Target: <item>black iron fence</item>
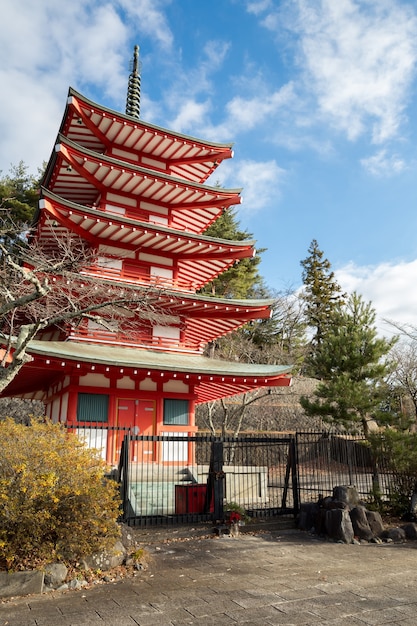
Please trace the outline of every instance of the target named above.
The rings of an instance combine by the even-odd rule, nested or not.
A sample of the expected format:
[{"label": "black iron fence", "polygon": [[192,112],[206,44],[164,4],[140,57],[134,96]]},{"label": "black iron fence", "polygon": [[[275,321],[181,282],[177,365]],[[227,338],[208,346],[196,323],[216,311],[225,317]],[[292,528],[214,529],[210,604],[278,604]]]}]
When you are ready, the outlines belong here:
[{"label": "black iron fence", "polygon": [[[128,434],[124,438],[118,473],[122,491],[124,518],[128,523],[146,525],[222,520],[228,506],[238,507],[252,517],[290,513],[295,514],[298,509],[298,495],[295,462],[294,438],[284,436],[269,438],[257,436],[233,438],[220,438],[207,435],[184,436],[186,435],[141,436]],[[157,461],[151,463],[142,461],[146,452]]]},{"label": "black iron fence", "polygon": [[388,465],[375,463],[369,443],[363,436],[328,432],[296,432],[295,437],[296,441],[298,486],[301,502],[315,501],[322,496],[332,495],[333,488],[338,485],[354,485],[363,501],[372,499],[377,491],[383,496],[388,497],[392,480],[392,472]]},{"label": "black iron fence", "polygon": [[401,481],[401,476],[395,466],[395,459],[391,458],[390,450],[384,450],[384,442],[382,437],[380,443],[381,448],[376,458],[369,441],[364,436],[330,431],[320,432],[296,432],[297,467],[300,501],[305,502],[316,500],[322,496],[332,495],[333,487],[340,485],[353,485],[363,501],[391,501],[398,485]]},{"label": "black iron fence", "polygon": [[216,437],[206,434],[189,435],[177,433],[154,436],[138,436],[125,429],[107,429],[102,426],[90,426],[77,428],[77,433],[89,446],[100,450],[103,458],[117,458],[117,467],[112,474],[120,482],[124,520],[130,524],[143,525],[190,523],[224,519],[225,510],[231,506],[245,510],[250,517],[269,517],[281,515],[297,515],[301,502],[316,501],[323,496],[331,495],[336,485],[354,485],[363,500],[370,500],[376,492],[380,498],[388,498],[393,480],[392,468],[380,458],[376,465],[368,442],[361,436],[327,432],[313,432],[246,434],[239,437]]}]

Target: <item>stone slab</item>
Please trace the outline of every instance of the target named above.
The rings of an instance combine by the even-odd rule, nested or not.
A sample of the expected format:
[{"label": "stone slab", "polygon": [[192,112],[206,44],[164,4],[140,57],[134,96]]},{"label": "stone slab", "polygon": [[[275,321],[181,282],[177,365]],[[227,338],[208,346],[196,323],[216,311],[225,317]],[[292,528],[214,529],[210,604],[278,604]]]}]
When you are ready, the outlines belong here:
[{"label": "stone slab", "polygon": [[13,572],[11,573],[2,571],[4,572],[0,572],[0,598],[6,598],[31,594],[39,594],[43,592],[44,577],[44,573],[40,571],[29,571]]}]

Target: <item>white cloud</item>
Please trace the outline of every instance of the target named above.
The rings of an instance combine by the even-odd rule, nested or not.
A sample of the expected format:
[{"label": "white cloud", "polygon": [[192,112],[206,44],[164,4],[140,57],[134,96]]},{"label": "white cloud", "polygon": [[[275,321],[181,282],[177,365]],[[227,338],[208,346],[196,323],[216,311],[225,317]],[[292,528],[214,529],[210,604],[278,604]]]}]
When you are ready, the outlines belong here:
[{"label": "white cloud", "polygon": [[271,0],[248,0],[246,8],[247,12],[253,14],[258,15],[263,12],[272,8],[272,4]]},{"label": "white cloud", "polygon": [[256,96],[245,98],[241,96],[235,97],[225,104],[226,115],[223,121],[216,125],[211,124],[208,115],[203,123],[194,132],[217,141],[230,141],[241,134],[267,124],[268,140],[272,140],[273,136],[276,131],[275,124],[271,122],[281,111],[283,115],[295,98],[293,84],[289,83],[280,89],[272,92],[264,89],[263,93]]},{"label": "white cloud", "polygon": [[206,56],[206,60],[200,68],[199,71],[203,70],[204,74],[208,73],[212,73],[217,70],[222,66],[225,59],[230,49],[230,43],[222,41],[214,40],[209,40],[204,46],[204,52]]},{"label": "white cloud", "polygon": [[67,90],[70,85],[94,98],[94,89],[101,90],[107,97],[105,104],[119,110],[124,110],[131,51],[128,46],[132,34],[150,33],[165,51],[172,43],[172,34],[161,9],[167,4],[166,0],[88,0],[74,0],[62,3],[55,0],[21,0],[15,3],[6,3],[2,8],[3,31],[0,40],[0,58],[6,60],[0,70],[0,170],[6,173],[11,165],[23,160],[34,173],[49,156],[63,112]]},{"label": "white cloud", "polygon": [[[181,66],[175,67],[176,75],[176,80],[172,83],[171,87],[165,95],[166,100],[171,104],[171,108],[176,106],[176,100],[180,101],[187,97],[195,97],[200,94],[208,95],[207,97],[215,92],[215,87],[213,86],[212,77],[222,66],[227,55],[230,45],[226,42],[215,40],[209,40],[202,48],[202,55],[194,68],[189,68],[186,72]],[[174,95],[174,102],[171,101]]]},{"label": "white cloud", "polygon": [[299,16],[296,28],[299,34],[307,89],[311,89],[316,97],[321,115],[353,141],[369,130],[374,143],[380,143],[398,134],[414,75],[417,55],[417,19],[412,7],[390,0],[370,0],[363,2],[352,0],[298,0]]},{"label": "white cloud", "polygon": [[[169,61],[169,70],[170,76],[176,76],[174,81],[168,80],[163,95],[163,107],[159,112],[165,117],[161,124],[181,132],[196,135],[200,134],[208,139],[213,136],[204,131],[210,126],[209,120],[212,109],[212,97],[215,91],[212,78],[213,74],[221,68],[229,50],[229,44],[223,41],[211,40],[202,45],[201,56],[194,67],[185,71],[179,62],[173,56]],[[171,118],[167,119],[167,110],[175,113]],[[150,109],[148,118],[153,117]],[[223,140],[217,136],[216,141]]]},{"label": "white cloud", "polygon": [[[345,136],[348,141],[362,140],[384,148],[390,140],[403,139],[407,128],[406,108],[410,104],[417,65],[417,11],[412,3],[401,0],[283,0],[279,3],[260,0],[247,0],[246,10],[258,19],[259,23],[275,36],[280,56],[286,61],[291,58],[297,71],[292,70],[292,90],[295,97],[280,111],[280,116],[275,118],[275,133],[269,134],[269,139],[278,145],[285,145],[292,149],[314,149],[320,146],[320,137],[327,136],[327,148],[321,154],[333,154],[330,142],[334,142],[335,134]],[[372,175],[391,175],[405,168],[403,157],[380,151],[372,157],[363,159],[362,164]]]},{"label": "white cloud", "polygon": [[377,177],[388,177],[397,174],[407,168],[404,160],[396,154],[390,155],[387,154],[387,150],[384,149],[379,151],[371,157],[365,158],[360,161],[362,166],[373,175]]},{"label": "white cloud", "polygon": [[243,202],[239,207],[239,214],[253,214],[268,206],[270,206],[277,202],[281,192],[282,185],[286,175],[286,171],[277,165],[276,161],[258,162],[249,160],[233,161],[233,163],[224,162],[218,172],[214,174],[215,180],[223,186],[231,188],[243,188],[242,194]]},{"label": "white cloud", "polygon": [[390,263],[384,263],[374,266],[361,266],[351,263],[335,271],[336,278],[344,291],[351,293],[355,291],[363,296],[365,301],[370,301],[378,316],[378,327],[381,333],[390,334],[396,332],[382,320],[388,320],[403,324],[409,324],[417,326],[417,290],[415,286],[417,271],[417,260],[408,262]]},{"label": "white cloud", "polygon": [[208,102],[199,102],[189,99],[179,105],[179,111],[175,118],[169,122],[168,126],[175,129],[178,132],[188,133],[193,128],[199,127],[203,124],[209,113],[210,107]]},{"label": "white cloud", "polygon": [[[164,48],[169,49],[173,43],[173,36],[165,15],[163,9],[171,0],[118,0],[118,3],[128,14],[130,25],[132,29],[150,36],[158,41]],[[136,19],[137,21],[132,23]]]},{"label": "white cloud", "polygon": [[280,89],[271,93],[267,93],[251,98],[245,98],[237,96],[228,102],[226,106],[228,115],[227,125],[231,124],[236,132],[255,127],[260,124],[267,118],[275,114],[281,109],[288,106],[294,97],[293,86],[289,83]]}]

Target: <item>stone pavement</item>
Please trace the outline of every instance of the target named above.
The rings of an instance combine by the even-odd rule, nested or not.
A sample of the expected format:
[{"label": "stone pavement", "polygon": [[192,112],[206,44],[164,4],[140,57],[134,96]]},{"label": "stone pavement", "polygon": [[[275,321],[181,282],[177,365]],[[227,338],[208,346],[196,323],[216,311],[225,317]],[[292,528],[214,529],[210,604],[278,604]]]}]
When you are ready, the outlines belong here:
[{"label": "stone pavement", "polygon": [[15,599],[0,604],[0,626],[183,626],[187,625],[220,626],[241,625],[252,626],[318,624],[355,626],[393,624],[417,626],[417,543],[349,545],[325,542],[302,532],[285,530],[241,535],[237,538],[225,537],[194,538],[190,540],[162,541],[148,545],[152,558],[149,569],[136,577],[79,591],[46,594]]}]

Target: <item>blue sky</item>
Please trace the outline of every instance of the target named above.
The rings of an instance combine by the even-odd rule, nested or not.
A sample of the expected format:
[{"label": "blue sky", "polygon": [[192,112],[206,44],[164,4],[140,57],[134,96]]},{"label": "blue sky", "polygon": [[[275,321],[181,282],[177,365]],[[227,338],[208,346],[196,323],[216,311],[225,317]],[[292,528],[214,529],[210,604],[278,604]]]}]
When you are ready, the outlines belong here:
[{"label": "blue sky", "polygon": [[63,112],[69,86],[108,107],[124,112],[129,65],[135,43],[139,45],[142,65],[141,118],[147,121],[208,140],[234,143],[235,158],[219,167],[212,182],[231,188],[243,187],[243,204],[237,209],[241,226],[254,236],[260,248],[266,248],[260,270],[270,288],[278,291],[301,286],[301,259],[305,258],[312,238],[317,239],[344,290],[359,292],[376,307],[379,317],[417,325],[417,138],[416,133],[417,5],[411,0],[127,0],[74,0],[70,3],[53,0],[18,0],[1,4],[4,28],[0,42],[0,170],[5,173],[22,159],[33,173],[49,157]]}]

